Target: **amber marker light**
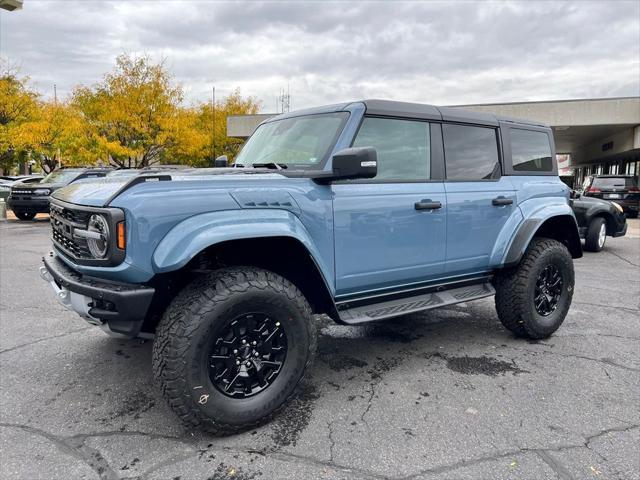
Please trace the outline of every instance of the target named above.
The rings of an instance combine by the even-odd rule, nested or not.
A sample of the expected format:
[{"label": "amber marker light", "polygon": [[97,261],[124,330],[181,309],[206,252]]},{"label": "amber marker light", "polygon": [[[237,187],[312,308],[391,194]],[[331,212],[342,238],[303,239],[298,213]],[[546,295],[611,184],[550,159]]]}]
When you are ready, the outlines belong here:
[{"label": "amber marker light", "polygon": [[119,222],[117,225],[117,247],[122,250],[124,250],[126,246],[126,237],[125,222]]}]

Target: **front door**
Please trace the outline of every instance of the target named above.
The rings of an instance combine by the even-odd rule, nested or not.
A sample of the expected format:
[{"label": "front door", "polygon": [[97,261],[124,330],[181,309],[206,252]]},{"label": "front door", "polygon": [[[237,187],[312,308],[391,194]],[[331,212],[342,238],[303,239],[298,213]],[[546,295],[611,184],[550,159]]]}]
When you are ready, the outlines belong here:
[{"label": "front door", "polygon": [[336,269],[336,296],[369,292],[409,285],[441,276],[444,269],[447,201],[442,180],[433,181],[431,129],[429,122],[373,117],[366,116],[352,146],[374,146],[378,156],[378,173],[375,179],[337,183],[332,186],[334,197],[335,255]]}]

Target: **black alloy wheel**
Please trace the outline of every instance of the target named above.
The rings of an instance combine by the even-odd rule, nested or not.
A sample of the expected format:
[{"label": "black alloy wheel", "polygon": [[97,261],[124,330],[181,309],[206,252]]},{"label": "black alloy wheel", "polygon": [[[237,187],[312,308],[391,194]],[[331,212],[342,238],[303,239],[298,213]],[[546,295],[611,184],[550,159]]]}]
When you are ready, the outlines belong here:
[{"label": "black alloy wheel", "polygon": [[208,371],[210,380],[217,389],[225,395],[235,398],[246,398],[260,393],[274,382],[281,370],[287,354],[287,337],[285,331],[280,322],[262,313],[249,313],[236,318],[218,332],[209,359]]},{"label": "black alloy wheel", "polygon": [[552,264],[545,267],[538,275],[534,292],[534,301],[536,311],[542,316],[548,316],[556,310],[563,290],[563,281],[561,273],[557,266]]}]

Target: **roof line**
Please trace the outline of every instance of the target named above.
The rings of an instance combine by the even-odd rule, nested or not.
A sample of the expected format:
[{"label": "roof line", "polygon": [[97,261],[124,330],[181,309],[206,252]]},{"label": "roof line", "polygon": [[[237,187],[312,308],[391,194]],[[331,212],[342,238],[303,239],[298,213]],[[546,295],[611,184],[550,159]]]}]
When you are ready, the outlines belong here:
[{"label": "roof line", "polygon": [[623,100],[631,100],[636,99],[640,100],[640,96],[627,96],[625,97],[612,97],[590,98],[573,99],[555,100],[530,101],[518,102],[501,102],[477,104],[469,104],[447,105],[450,107],[464,107],[487,106],[510,105],[535,104],[550,103],[564,103],[592,101],[600,101]]}]

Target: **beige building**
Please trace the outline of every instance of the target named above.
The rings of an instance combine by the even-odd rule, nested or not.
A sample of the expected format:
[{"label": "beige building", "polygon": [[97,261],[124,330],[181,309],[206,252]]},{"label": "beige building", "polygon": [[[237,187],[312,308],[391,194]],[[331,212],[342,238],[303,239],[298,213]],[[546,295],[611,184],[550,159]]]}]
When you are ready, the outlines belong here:
[{"label": "beige building", "polygon": [[[553,127],[557,153],[564,156],[559,158],[562,173],[574,175],[577,182],[581,182],[584,176],[591,174],[629,174],[637,176],[640,172],[640,97],[611,98],[511,103],[463,105],[454,107],[498,114],[511,117],[536,120]],[[248,138],[261,122],[275,114],[250,115],[230,116],[227,123],[227,133],[229,137]]]}]

